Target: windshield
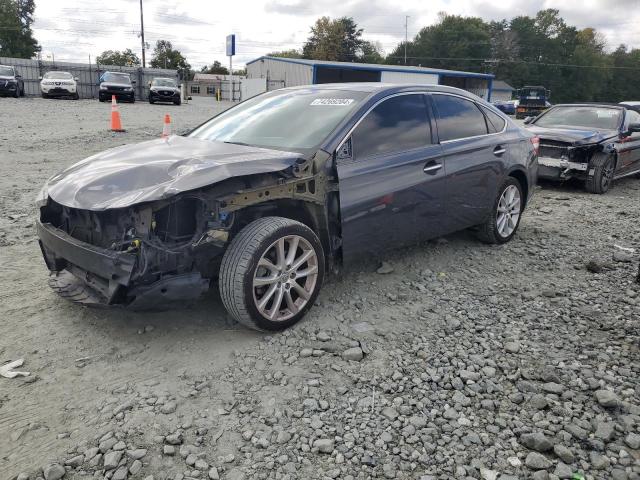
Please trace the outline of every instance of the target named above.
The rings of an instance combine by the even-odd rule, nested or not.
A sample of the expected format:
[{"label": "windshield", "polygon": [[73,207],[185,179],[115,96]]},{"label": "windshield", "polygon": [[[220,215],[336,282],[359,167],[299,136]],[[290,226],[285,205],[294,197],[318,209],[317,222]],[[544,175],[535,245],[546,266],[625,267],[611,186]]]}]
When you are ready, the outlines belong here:
[{"label": "windshield", "polygon": [[0,76],[14,76],[14,72],[13,67],[7,66],[0,66]]},{"label": "windshield", "polygon": [[67,72],[47,72],[44,76],[43,78],[48,79],[71,79],[73,78],[71,74]]},{"label": "windshield", "polygon": [[214,118],[192,132],[190,136],[211,141],[219,141],[286,150],[306,150],[318,147],[335,127],[354,110],[367,93],[341,90],[321,90],[309,88],[290,91],[282,90],[261,95],[246,101]]},{"label": "windshield", "polygon": [[102,76],[101,82],[106,82],[119,83],[126,84],[130,84],[130,78],[128,74],[119,73],[105,72]]},{"label": "windshield", "polygon": [[166,78],[154,78],[152,82],[152,86],[171,87],[176,87],[177,85],[175,80]]},{"label": "windshield", "polygon": [[556,107],[549,110],[533,123],[537,126],[544,127],[581,127],[599,130],[617,130],[622,121],[622,110],[615,108],[583,106],[567,106],[565,107]]}]

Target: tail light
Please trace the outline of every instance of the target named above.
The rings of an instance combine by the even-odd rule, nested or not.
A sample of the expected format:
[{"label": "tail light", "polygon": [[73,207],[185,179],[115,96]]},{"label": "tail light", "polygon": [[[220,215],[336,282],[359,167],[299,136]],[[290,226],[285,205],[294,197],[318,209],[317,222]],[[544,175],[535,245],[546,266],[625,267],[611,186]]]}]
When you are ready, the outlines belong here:
[{"label": "tail light", "polygon": [[540,141],[539,137],[535,136],[530,138],[530,141],[533,147],[535,155],[538,155],[540,143]]}]

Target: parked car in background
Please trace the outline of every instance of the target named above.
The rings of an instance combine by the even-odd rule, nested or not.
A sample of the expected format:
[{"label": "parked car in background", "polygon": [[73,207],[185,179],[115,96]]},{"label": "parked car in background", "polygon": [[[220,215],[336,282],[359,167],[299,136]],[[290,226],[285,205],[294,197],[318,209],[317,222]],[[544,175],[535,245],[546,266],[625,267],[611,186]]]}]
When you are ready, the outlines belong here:
[{"label": "parked car in background", "polygon": [[529,130],[540,138],[539,163],[539,178],[562,181],[573,178],[584,181],[587,191],[600,194],[607,192],[611,188],[613,180],[640,172],[640,110],[636,107],[618,104],[573,104],[554,106],[536,118],[531,117],[524,121]]},{"label": "parked car in background", "polygon": [[225,307],[236,320],[256,329],[275,330],[286,328],[301,319],[315,301],[327,271],[335,271],[343,263],[474,226],[482,241],[500,244],[512,240],[536,183],[536,138],[486,102],[463,90],[442,86],[345,83],[279,89],[249,99],[216,116],[187,134],[120,147],[90,157],[52,177],[39,195],[37,230],[46,264],[51,271],[50,285],[63,296],[82,303],[142,308],[196,299],[217,280]]},{"label": "parked car in background", "polygon": [[497,108],[504,113],[508,115],[514,115],[516,111],[516,107],[513,101],[497,101],[492,104]]},{"label": "parked car in background", "polygon": [[41,79],[40,85],[42,97],[45,98],[69,96],[76,100],[80,98],[77,89],[77,79],[70,72],[56,71],[48,71]]},{"label": "parked car in background", "polygon": [[135,100],[135,93],[134,86],[136,82],[131,80],[129,73],[115,72],[106,71],[101,75],[99,85],[99,101],[103,102],[110,100],[114,94],[118,101],[128,101],[134,104]]},{"label": "parked car in background", "polygon": [[169,78],[164,78],[156,77],[150,82],[149,93],[149,103],[164,102],[169,102],[177,105],[181,105],[181,91],[175,79]]},{"label": "parked car in background", "polygon": [[0,65],[0,95],[17,97],[25,95],[24,84],[22,77],[13,66]]},{"label": "parked car in background", "polygon": [[624,102],[620,102],[620,104],[629,106],[640,107],[640,101],[622,101]]}]

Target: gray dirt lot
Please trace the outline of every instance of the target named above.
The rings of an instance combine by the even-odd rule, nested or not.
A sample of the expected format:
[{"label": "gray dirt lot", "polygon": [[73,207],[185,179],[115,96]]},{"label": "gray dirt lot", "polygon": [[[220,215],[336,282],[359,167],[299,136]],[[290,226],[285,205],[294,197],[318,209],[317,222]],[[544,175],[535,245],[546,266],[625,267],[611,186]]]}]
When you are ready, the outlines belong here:
[{"label": "gray dirt lot", "polygon": [[196,306],[160,313],[140,313],[85,309],[61,300],[47,288],[47,273],[35,239],[33,201],[43,181],[62,168],[106,148],[159,136],[164,112],[173,114],[174,131],[199,124],[221,108],[207,98],[180,107],[140,104],[120,106],[126,134],[108,133],[109,106],[95,101],[61,101],[34,99],[0,99],[0,334],[0,364],[23,357],[30,377],[0,380],[0,479],[45,477],[51,479],[127,478],[319,479],[412,478],[557,479],[579,471],[594,479],[640,479],[639,286],[633,283],[640,244],[640,180],[624,179],[607,196],[588,195],[575,185],[544,185],[527,211],[516,239],[506,246],[483,246],[468,231],[386,256],[390,273],[378,274],[376,259],[329,281],[307,319],[286,332],[265,336],[229,322],[215,290]]}]

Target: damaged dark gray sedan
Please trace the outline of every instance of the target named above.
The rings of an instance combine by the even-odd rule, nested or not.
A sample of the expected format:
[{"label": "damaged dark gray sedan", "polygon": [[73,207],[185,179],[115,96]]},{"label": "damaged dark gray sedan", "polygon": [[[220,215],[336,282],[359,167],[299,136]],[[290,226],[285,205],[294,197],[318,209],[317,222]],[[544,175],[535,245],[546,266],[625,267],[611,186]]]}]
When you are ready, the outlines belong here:
[{"label": "damaged dark gray sedan", "polygon": [[534,119],[524,120],[530,131],[540,137],[539,176],[544,179],[562,181],[574,178],[583,181],[587,191],[599,194],[606,193],[611,187],[615,179],[640,173],[640,110],[633,106],[618,104],[569,104],[554,106]]},{"label": "damaged dark gray sedan", "polygon": [[371,83],[322,85],[284,89],[260,95],[234,107],[196,128],[191,133],[113,149],[83,160],[50,179],[38,198],[40,216],[37,227],[43,256],[51,273],[50,284],[63,297],[85,304],[146,308],[197,299],[217,280],[224,305],[235,319],[253,328],[272,330],[286,328],[300,319],[314,303],[326,274],[357,257],[425,240],[474,226],[483,241],[504,244],[514,236],[536,180],[536,137],[519,128],[495,108],[463,90],[437,86],[397,86]]}]

